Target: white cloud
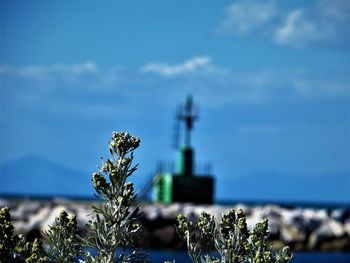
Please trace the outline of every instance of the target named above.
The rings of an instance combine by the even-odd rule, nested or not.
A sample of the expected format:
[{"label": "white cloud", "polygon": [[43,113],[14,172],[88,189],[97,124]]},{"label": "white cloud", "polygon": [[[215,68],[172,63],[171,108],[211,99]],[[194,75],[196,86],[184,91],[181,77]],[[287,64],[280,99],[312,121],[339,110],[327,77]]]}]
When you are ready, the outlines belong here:
[{"label": "white cloud", "polygon": [[340,72],[329,72],[326,74],[297,70],[275,70],[233,71],[226,70],[226,74],[216,75],[193,74],[185,78],[181,77],[165,78],[161,75],[153,75],[143,74],[145,77],[140,84],[143,88],[146,100],[147,94],[157,94],[166,104],[170,100],[180,99],[185,94],[194,94],[199,102],[207,107],[218,108],[228,105],[254,104],[269,103],[276,101],[283,101],[311,99],[318,99],[322,98],[327,99],[345,97],[350,96],[350,88],[347,83],[350,81],[350,73]]},{"label": "white cloud", "polygon": [[311,22],[306,19],[305,16],[304,11],[300,9],[292,11],[287,17],[285,23],[278,28],[275,33],[275,41],[280,44],[289,44],[297,46],[307,45],[310,42],[318,40],[323,38],[322,31],[318,30],[317,26]]},{"label": "white cloud", "polygon": [[22,67],[15,67],[7,65],[0,65],[0,75],[11,75],[31,78],[38,79],[49,79],[55,76],[61,76],[69,78],[75,77],[80,75],[89,74],[97,74],[99,70],[97,65],[94,62],[89,61],[78,64],[55,64],[46,66],[42,65],[34,65]]},{"label": "white cloud", "polygon": [[252,32],[260,28],[271,21],[276,14],[276,7],[274,3],[275,2],[244,1],[240,2],[236,2],[228,6],[225,10],[225,15],[224,19],[222,23],[222,28],[226,33],[230,33],[247,34]]},{"label": "white cloud", "polygon": [[55,71],[59,71],[64,72],[70,74],[79,74],[92,73],[96,73],[98,72],[98,68],[96,64],[94,62],[88,61],[87,62],[80,64],[74,64],[70,65],[58,64],[53,65],[52,69],[50,70]]},{"label": "white cloud", "polygon": [[[73,65],[52,65],[47,67],[41,66],[29,66],[18,68],[11,66],[0,66],[0,71],[4,81],[2,87],[17,104],[39,104],[45,102],[49,105],[67,105],[62,107],[78,112],[89,114],[101,114],[96,110],[100,106],[106,112],[104,117],[115,114],[115,111],[108,109],[116,109],[116,98],[126,103],[131,102],[146,106],[151,99],[154,105],[166,103],[171,100],[181,100],[185,94],[194,94],[201,104],[214,108],[219,108],[235,104],[258,104],[276,101],[284,101],[304,99],[333,98],[350,97],[350,72],[328,72],[327,75],[308,71],[274,70],[236,71],[225,69],[224,71],[218,66],[213,66],[209,57],[197,57],[176,65],[151,63],[142,68],[142,72],[119,69],[115,67],[102,69],[92,62]],[[50,75],[50,82],[45,78],[37,78],[39,74]],[[69,76],[75,76],[73,82]]]},{"label": "white cloud", "polygon": [[313,44],[340,44],[349,43],[349,37],[350,31],[349,27],[350,19],[350,1],[344,0],[316,0],[307,5],[302,5],[290,7],[284,1],[238,1],[226,7],[224,17],[221,26],[221,32],[226,34],[245,35],[252,35],[262,37],[270,41],[280,45],[287,45],[297,47],[304,47]]},{"label": "white cloud", "polygon": [[163,76],[170,77],[179,75],[183,75],[197,73],[213,73],[224,72],[224,70],[219,68],[215,66],[211,63],[211,58],[208,56],[199,56],[190,59],[178,64],[156,63],[150,63],[146,65],[141,68],[141,72],[146,73],[155,73]]}]

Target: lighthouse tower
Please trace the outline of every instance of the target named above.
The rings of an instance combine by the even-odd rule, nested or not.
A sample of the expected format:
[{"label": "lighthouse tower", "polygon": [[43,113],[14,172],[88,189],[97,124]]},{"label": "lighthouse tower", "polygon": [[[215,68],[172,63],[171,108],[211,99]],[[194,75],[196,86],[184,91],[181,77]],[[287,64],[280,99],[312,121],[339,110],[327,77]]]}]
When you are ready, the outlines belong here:
[{"label": "lighthouse tower", "polygon": [[198,116],[195,110],[192,97],[188,95],[186,102],[181,107],[176,117],[181,129],[182,124],[183,125],[184,133],[182,146],[177,147],[177,159],[175,164],[175,168],[172,164],[170,171],[163,166],[160,166],[154,178],[153,195],[153,201],[157,203],[162,203],[169,204],[175,202],[179,202],[202,203],[209,204],[213,203],[214,185],[214,179],[210,174],[210,169],[207,165],[200,173],[196,173],[195,152],[191,144],[191,133],[193,129],[195,120],[198,120]]}]

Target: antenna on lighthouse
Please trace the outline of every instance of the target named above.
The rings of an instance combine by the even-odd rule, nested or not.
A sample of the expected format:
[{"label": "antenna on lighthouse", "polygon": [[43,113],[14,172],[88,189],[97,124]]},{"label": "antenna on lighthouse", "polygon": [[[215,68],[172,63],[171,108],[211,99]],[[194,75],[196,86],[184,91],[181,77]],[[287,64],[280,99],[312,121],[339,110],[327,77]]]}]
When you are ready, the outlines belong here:
[{"label": "antenna on lighthouse", "polygon": [[186,100],[185,104],[179,109],[181,109],[178,115],[177,114],[177,119],[180,121],[178,122],[182,121],[185,123],[184,142],[184,147],[190,147],[191,145],[191,132],[194,126],[194,122],[199,119],[198,118],[198,110],[196,106],[194,105],[193,100],[191,95],[189,95]]}]

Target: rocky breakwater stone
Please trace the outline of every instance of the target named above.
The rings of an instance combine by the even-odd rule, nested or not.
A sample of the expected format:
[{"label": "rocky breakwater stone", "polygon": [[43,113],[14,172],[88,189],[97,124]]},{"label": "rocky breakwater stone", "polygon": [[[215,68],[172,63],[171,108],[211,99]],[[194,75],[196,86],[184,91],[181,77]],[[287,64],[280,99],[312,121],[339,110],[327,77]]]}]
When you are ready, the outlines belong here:
[{"label": "rocky breakwater stone", "polygon": [[0,207],[10,207],[11,202],[8,201],[8,200],[1,198],[0,199]]},{"label": "rocky breakwater stone", "polygon": [[281,220],[281,215],[284,209],[278,206],[272,205],[269,205],[265,206],[261,206],[248,209],[247,208],[248,213],[246,212],[248,228],[251,229],[259,222],[264,218],[268,218],[269,225],[270,239],[279,239],[280,234]]},{"label": "rocky breakwater stone", "polygon": [[20,233],[25,233],[25,236],[26,234],[28,240],[32,240],[36,238],[37,237],[41,237],[40,229],[41,229],[44,220],[49,217],[52,209],[50,206],[46,205],[40,208],[37,212],[31,215],[27,221],[21,220],[16,220],[13,224],[15,229]]},{"label": "rocky breakwater stone", "polygon": [[176,203],[174,204],[169,205],[165,206],[162,206],[159,211],[162,218],[171,219],[172,219],[176,218],[179,213],[183,210],[183,206],[180,204]]},{"label": "rocky breakwater stone", "polygon": [[348,235],[349,237],[350,235],[350,218],[348,219],[344,222],[344,228]]},{"label": "rocky breakwater stone", "polygon": [[345,208],[341,209],[336,209],[332,211],[331,212],[331,218],[339,222],[344,223],[345,223],[346,220],[350,219],[350,208],[347,209]]},{"label": "rocky breakwater stone", "polygon": [[[204,211],[214,216],[218,222],[226,210],[242,208],[245,212],[249,229],[264,218],[268,218],[269,222],[270,240],[283,244],[289,244],[293,249],[328,250],[343,250],[350,251],[350,225],[349,210],[343,209],[334,210],[329,212],[323,209],[289,209],[273,205],[269,205],[252,207],[248,207],[243,204],[239,204],[232,206],[182,204],[176,203],[171,205],[151,204],[141,204],[141,209],[144,213],[141,222],[144,226],[145,243],[147,247],[151,247],[155,248],[161,244],[165,247],[172,248],[179,247],[179,241],[175,232],[176,216],[181,213],[185,215],[194,222],[196,222],[201,212]],[[82,202],[66,200],[42,201],[34,200],[8,200],[0,199],[0,205],[10,207],[10,211],[16,232],[21,233],[29,237],[36,237],[48,229],[48,225],[52,225],[55,219],[63,209],[70,215],[75,214],[80,228],[84,229],[86,223],[91,215],[91,205],[101,206],[101,202],[90,201]]]},{"label": "rocky breakwater stone", "polygon": [[313,250],[319,249],[322,250],[345,250],[349,249],[349,245],[350,241],[349,236],[344,225],[337,221],[333,219],[328,219],[323,222],[319,228],[312,232],[309,238],[308,249]]},{"label": "rocky breakwater stone", "polygon": [[87,214],[83,215],[83,213],[88,211],[82,210],[76,210],[71,207],[62,205],[58,205],[51,210],[47,217],[43,219],[40,225],[40,231],[43,233],[50,229],[48,228],[51,226],[55,223],[55,220],[60,214],[63,210],[66,211],[69,217],[76,215],[76,217],[79,228],[83,229],[88,220]]},{"label": "rocky breakwater stone", "polygon": [[299,210],[301,209],[298,209],[294,210],[284,210],[282,214],[281,235],[281,237],[282,241],[288,244],[299,243],[304,243],[306,240],[306,224],[305,219],[303,215],[303,211]]},{"label": "rocky breakwater stone", "polygon": [[[175,220],[178,211],[182,209],[180,205],[174,204],[167,206],[162,205],[158,204],[150,205],[152,204],[142,204],[143,215],[141,219],[141,223],[143,226],[143,234],[139,242],[139,246],[147,248],[155,248],[160,249],[164,248],[175,247],[175,241],[176,235],[175,231],[174,226],[176,222]],[[134,207],[130,210],[132,210],[136,207]]]},{"label": "rocky breakwater stone", "polygon": [[43,206],[43,204],[37,201],[32,201],[26,200],[22,202],[21,202],[17,205],[11,208],[10,207],[11,216],[13,221],[22,221],[26,222],[30,220],[30,218],[40,210]]},{"label": "rocky breakwater stone", "polygon": [[328,216],[326,210],[300,209],[289,210],[285,209],[282,214],[280,232],[281,230],[281,241],[294,247],[300,249],[305,247],[309,239],[310,234],[320,227],[320,226],[324,221],[328,220]]},{"label": "rocky breakwater stone", "polygon": [[304,219],[304,222],[306,226],[306,230],[308,234],[309,234],[316,230],[324,221],[328,220],[328,215],[326,210],[324,209],[315,210],[313,209],[303,209],[302,211]]},{"label": "rocky breakwater stone", "polygon": [[76,215],[78,224],[80,228],[84,228],[88,220],[88,215],[91,214],[91,203],[84,204],[65,200],[43,201],[23,200],[25,201],[17,202],[9,201],[10,211],[13,223],[16,233],[25,235],[30,240],[42,237],[42,233],[48,230],[49,226],[55,222],[55,217],[58,217],[61,211],[64,210],[70,215]]}]

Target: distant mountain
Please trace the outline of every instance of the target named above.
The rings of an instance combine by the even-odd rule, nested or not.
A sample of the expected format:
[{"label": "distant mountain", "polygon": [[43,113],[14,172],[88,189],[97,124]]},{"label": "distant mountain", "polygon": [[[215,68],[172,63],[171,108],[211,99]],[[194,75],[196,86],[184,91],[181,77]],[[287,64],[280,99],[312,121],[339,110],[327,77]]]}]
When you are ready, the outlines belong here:
[{"label": "distant mountain", "polygon": [[221,188],[220,199],[233,200],[231,199],[240,200],[271,201],[322,202],[335,202],[350,203],[350,172],[339,172],[330,174],[314,175],[295,175],[286,173],[264,172],[259,172],[252,175],[244,177],[218,178],[217,183],[217,189]]},{"label": "distant mountain", "polygon": [[[236,200],[260,202],[267,201],[314,202],[325,202],[323,203],[335,202],[350,203],[350,172],[340,172],[331,174],[317,175],[303,175],[281,174],[273,172],[258,172],[249,176],[236,177],[218,176],[216,179],[216,197],[220,200]],[[93,198],[93,188],[91,184],[91,174],[63,166],[37,156],[32,155],[9,161],[0,166],[0,195],[37,196],[50,197],[55,196],[85,198]],[[139,188],[144,186],[145,177],[141,176],[136,176],[130,179],[136,183],[136,189],[142,192]]]},{"label": "distant mountain", "polygon": [[0,166],[0,195],[39,196],[49,196],[84,197],[88,198],[93,197],[93,189],[91,185],[91,175],[87,173],[57,164],[34,155],[30,155],[14,160],[8,161]]}]

